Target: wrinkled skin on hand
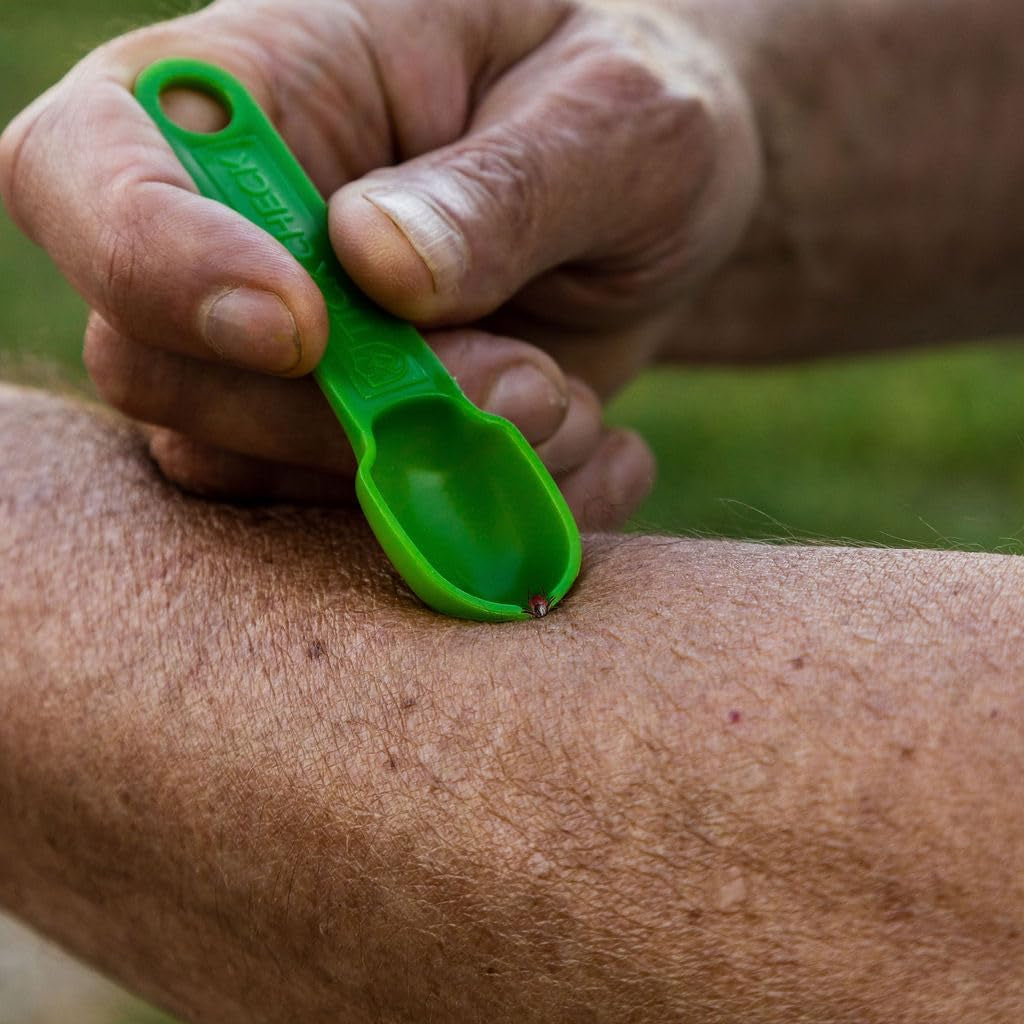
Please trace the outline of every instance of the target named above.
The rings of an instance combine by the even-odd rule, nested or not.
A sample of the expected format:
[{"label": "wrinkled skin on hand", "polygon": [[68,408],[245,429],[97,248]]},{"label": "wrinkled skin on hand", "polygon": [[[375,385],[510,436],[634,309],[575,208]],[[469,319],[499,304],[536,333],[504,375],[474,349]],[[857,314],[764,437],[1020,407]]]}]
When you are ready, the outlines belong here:
[{"label": "wrinkled skin on hand", "polygon": [[[429,330],[428,339],[473,400],[514,420],[553,470],[583,525],[609,527],[624,520],[649,489],[654,465],[639,437],[602,427],[600,401],[659,353],[673,334],[687,292],[725,258],[745,228],[760,191],[759,147],[746,99],[723,56],[677,17],[646,3],[605,5],[554,0],[262,0],[220,0],[198,13],[133,33],[97,49],[11,124],[0,143],[0,191],[15,222],[46,249],[93,309],[85,344],[86,365],[101,394],[114,406],[151,425],[151,452],[168,476],[196,491],[320,500],[344,499],[351,491],[352,456],[311,380],[299,380],[317,364],[326,340],[326,310],[312,281],[279,243],[232,212],[203,199],[130,94],[138,72],[159,57],[186,56],[218,63],[244,80],[330,202],[330,237],[355,282],[385,307]],[[175,118],[198,129],[213,125],[208,100],[180,95],[167,98]]]}]

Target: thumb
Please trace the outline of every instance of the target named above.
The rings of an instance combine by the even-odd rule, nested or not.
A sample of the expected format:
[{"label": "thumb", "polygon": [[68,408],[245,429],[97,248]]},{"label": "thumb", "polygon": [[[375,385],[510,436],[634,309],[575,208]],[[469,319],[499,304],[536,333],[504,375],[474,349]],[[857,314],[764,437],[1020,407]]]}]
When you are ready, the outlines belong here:
[{"label": "thumb", "polygon": [[497,308],[535,274],[560,261],[569,245],[584,245],[574,230],[567,236],[568,209],[557,201],[574,154],[554,151],[554,147],[513,124],[503,124],[394,169],[376,172],[341,190],[332,204],[331,235],[340,260],[360,286],[386,307],[418,323],[433,324],[450,320],[471,321]]},{"label": "thumb", "polygon": [[645,271],[651,263],[663,264],[677,282],[681,269],[665,253],[694,263],[715,243],[691,237],[695,227],[711,238],[739,233],[729,221],[744,222],[750,205],[744,197],[742,215],[703,210],[702,198],[722,208],[738,205],[728,188],[707,187],[723,154],[720,108],[723,90],[708,89],[706,73],[670,82],[618,41],[612,49],[599,34],[594,40],[550,42],[500,80],[477,110],[468,134],[453,144],[397,166],[379,170],[342,188],[331,201],[331,238],[344,267],[366,292],[391,311],[424,325],[471,321],[495,310],[533,278],[566,261],[623,265]]}]

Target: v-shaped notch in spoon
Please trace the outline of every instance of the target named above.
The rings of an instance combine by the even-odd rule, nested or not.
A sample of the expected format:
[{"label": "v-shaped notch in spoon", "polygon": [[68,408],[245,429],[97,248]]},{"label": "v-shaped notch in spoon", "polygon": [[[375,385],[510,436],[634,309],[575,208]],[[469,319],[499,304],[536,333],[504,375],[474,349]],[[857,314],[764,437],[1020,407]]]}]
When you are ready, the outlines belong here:
[{"label": "v-shaped notch in spoon", "polygon": [[[531,447],[509,421],[480,411],[468,400],[415,329],[382,310],[360,292],[343,271],[329,242],[326,203],[255,101],[238,81],[221,68],[189,59],[169,59],[150,66],[138,78],[134,92],[204,196],[227,205],[278,239],[312,276],[325,298],[330,322],[329,346],[314,375],[345,431],[358,460],[355,491],[371,527],[399,573],[426,604],[448,615],[491,621],[527,618],[538,597],[551,607],[569,591],[580,569],[581,549],[578,529],[560,491]],[[226,109],[230,121],[220,132],[195,134],[173,123],[162,110],[161,95],[172,88],[194,89],[216,99]]]}]

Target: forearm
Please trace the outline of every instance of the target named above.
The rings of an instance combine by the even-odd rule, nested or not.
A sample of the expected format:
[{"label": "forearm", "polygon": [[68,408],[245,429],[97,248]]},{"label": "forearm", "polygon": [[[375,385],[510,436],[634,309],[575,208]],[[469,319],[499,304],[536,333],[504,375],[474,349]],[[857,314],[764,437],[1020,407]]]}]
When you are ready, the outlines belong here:
[{"label": "forearm", "polygon": [[546,621],[494,627],[442,619],[419,607],[388,571],[357,515],[232,509],[186,499],[156,478],[125,427],[48,397],[0,391],[0,539],[5,573],[0,608],[0,901],[131,984],[196,1020],[503,1020],[886,1021],[1017,1021],[1024,1002],[1023,650],[1024,570],[1015,559],[954,554],[780,548],[653,539],[593,539],[578,590]]},{"label": "forearm", "polygon": [[782,357],[1007,334],[1024,328],[1019,297],[1024,287],[1024,133],[1020,129],[1024,98],[1024,8],[1015,0],[892,0],[853,4],[837,0],[735,0],[725,3],[696,0],[654,0],[696,22],[737,66],[755,107],[765,160],[765,195],[745,241],[706,290],[700,292],[680,330],[679,354],[718,360]]}]

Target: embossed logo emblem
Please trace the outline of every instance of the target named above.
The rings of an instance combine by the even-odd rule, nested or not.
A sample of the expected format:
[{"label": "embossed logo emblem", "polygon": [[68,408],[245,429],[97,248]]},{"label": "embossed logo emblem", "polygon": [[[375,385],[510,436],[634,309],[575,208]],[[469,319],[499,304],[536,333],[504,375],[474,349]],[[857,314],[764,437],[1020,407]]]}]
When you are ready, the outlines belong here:
[{"label": "embossed logo emblem", "polygon": [[348,352],[354,382],[364,397],[371,398],[380,393],[392,390],[404,384],[413,367],[404,353],[389,345],[377,342],[354,347]]}]

